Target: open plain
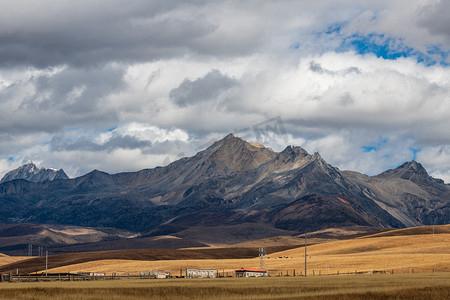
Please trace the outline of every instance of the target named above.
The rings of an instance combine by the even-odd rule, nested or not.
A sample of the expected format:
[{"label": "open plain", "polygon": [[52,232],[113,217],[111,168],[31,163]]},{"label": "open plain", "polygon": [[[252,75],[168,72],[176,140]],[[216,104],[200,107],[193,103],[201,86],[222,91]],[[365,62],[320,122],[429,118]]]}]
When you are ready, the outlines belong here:
[{"label": "open plain", "polygon": [[[305,246],[279,251],[274,248],[264,257],[264,264],[271,274],[269,278],[164,279],[125,279],[144,271],[157,270],[169,272],[173,276],[185,275],[186,267],[215,268],[221,277],[234,276],[234,270],[243,267],[260,267],[260,261],[255,248],[217,248],[174,250],[132,250],[79,253],[49,256],[49,265],[59,265],[49,269],[49,273],[104,272],[107,277],[89,281],[61,281],[45,282],[45,277],[31,277],[31,282],[4,282],[0,284],[0,299],[140,299],[144,298],[159,299],[328,299],[436,299],[449,299],[450,293],[450,225],[431,226],[396,230],[341,240],[332,239],[307,246],[307,277],[305,277]],[[1,255],[3,272],[16,266],[25,266],[33,261],[33,273],[44,271],[43,258],[26,259]],[[106,280],[113,274],[123,277],[116,280]],[[195,255],[195,259],[188,256]]]},{"label": "open plain", "polygon": [[87,299],[122,299],[126,300],[137,299],[168,299],[172,300],[185,299],[326,299],[401,299],[409,300],[420,299],[431,299],[442,300],[450,298],[450,273],[437,273],[433,274],[398,274],[349,276],[297,277],[239,278],[204,279],[138,280],[109,280],[64,282],[0,283],[0,299]]}]

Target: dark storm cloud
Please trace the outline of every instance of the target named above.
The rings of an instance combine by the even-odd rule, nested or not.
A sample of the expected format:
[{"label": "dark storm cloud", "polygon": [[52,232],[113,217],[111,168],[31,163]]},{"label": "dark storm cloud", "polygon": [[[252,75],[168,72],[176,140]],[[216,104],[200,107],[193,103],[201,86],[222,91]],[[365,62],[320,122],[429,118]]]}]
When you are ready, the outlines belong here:
[{"label": "dark storm cloud", "polygon": [[438,4],[429,7],[422,12],[422,16],[419,20],[419,24],[423,26],[433,35],[441,36],[445,37],[447,44],[447,50],[450,45],[450,1],[445,0],[441,0]]},{"label": "dark storm cloud", "polygon": [[181,4],[177,1],[118,1],[98,1],[86,3],[84,1],[66,2],[41,1],[39,8],[31,10],[25,7],[17,9],[18,4],[2,4],[4,13],[0,22],[0,64],[4,66],[27,65],[42,67],[64,64],[80,66],[96,64],[111,61],[131,62],[148,61],[183,54],[190,48],[194,50],[193,41],[215,30],[214,25],[210,24],[200,15],[196,14],[195,2]]},{"label": "dark storm cloud", "polygon": [[[102,102],[103,98],[122,90],[126,85],[123,80],[124,72],[123,68],[108,65],[98,68],[65,68],[55,73],[37,75],[26,82],[17,81],[0,92],[0,103],[10,103],[10,111],[0,111],[0,129],[11,134],[25,134],[35,132],[56,132],[65,127],[92,126],[98,126],[102,127],[106,124],[114,124],[117,119],[117,111],[112,110]],[[26,96],[16,99],[17,95],[26,94]],[[33,85],[33,90],[28,89],[29,84]]]},{"label": "dark storm cloud", "polygon": [[47,110],[53,108],[57,108],[75,115],[95,109],[102,109],[99,105],[99,101],[105,96],[120,90],[126,86],[123,80],[124,70],[118,67],[113,67],[109,65],[99,69],[81,69],[67,68],[54,75],[41,76],[36,79],[36,91],[35,96],[25,100],[22,106],[27,109],[32,109]]},{"label": "dark storm cloud", "polygon": [[239,85],[237,81],[224,75],[219,70],[213,70],[203,77],[193,81],[186,79],[175,89],[170,92],[170,98],[174,100],[178,105],[184,107],[201,102],[212,100],[216,99],[220,93],[234,86]]},{"label": "dark storm cloud", "polygon": [[110,138],[103,143],[94,142],[93,139],[87,136],[78,138],[76,140],[72,140],[69,136],[62,134],[56,135],[51,139],[50,144],[52,151],[74,151],[97,152],[112,152],[118,149],[125,149],[129,150],[138,149],[144,154],[175,154],[183,156],[190,148],[188,144],[184,141],[174,140],[176,141],[157,141],[143,140],[128,134],[123,135],[114,131]]}]

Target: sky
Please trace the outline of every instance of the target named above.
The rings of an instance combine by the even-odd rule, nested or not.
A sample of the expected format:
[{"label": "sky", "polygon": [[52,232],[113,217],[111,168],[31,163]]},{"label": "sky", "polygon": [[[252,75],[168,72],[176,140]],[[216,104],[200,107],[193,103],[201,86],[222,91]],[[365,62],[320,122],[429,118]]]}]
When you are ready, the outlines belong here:
[{"label": "sky", "polygon": [[0,0],[0,176],[30,160],[40,167],[64,169],[70,177],[80,176],[94,169],[114,173],[161,166],[185,156],[191,156],[230,133],[252,142],[258,142],[280,152],[288,145],[300,146],[310,153],[319,152],[326,161],[336,167],[372,175],[414,159],[422,164],[431,175],[450,183],[450,0],[395,0],[360,1],[354,0],[244,1],[98,0],[94,1],[42,0]]}]

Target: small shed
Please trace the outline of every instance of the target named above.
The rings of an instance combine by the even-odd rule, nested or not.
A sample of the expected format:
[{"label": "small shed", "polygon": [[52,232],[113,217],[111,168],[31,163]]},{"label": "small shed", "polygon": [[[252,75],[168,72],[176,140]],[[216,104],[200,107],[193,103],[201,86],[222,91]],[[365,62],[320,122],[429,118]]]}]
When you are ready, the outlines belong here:
[{"label": "small shed", "polygon": [[186,269],[186,278],[216,278],[216,270],[214,269],[202,269],[192,268],[190,269]]},{"label": "small shed", "polygon": [[256,268],[243,268],[235,270],[236,276],[237,277],[264,277],[268,276],[268,272],[269,271]]}]

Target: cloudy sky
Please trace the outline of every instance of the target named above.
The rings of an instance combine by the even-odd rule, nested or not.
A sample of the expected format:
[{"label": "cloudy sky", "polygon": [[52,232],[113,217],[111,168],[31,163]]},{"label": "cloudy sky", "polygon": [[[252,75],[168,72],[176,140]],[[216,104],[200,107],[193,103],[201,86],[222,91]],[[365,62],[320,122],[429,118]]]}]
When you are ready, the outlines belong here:
[{"label": "cloudy sky", "polygon": [[423,164],[432,175],[450,182],[450,0],[309,1],[201,1],[39,0],[0,1],[0,175],[31,160],[42,167],[63,168],[72,178],[96,169],[114,173],[164,165],[183,156],[190,156],[231,132],[253,142],[258,141],[280,152],[286,145],[299,145],[311,153],[318,151],[330,163],[342,169],[350,169],[373,175],[413,159]]}]

